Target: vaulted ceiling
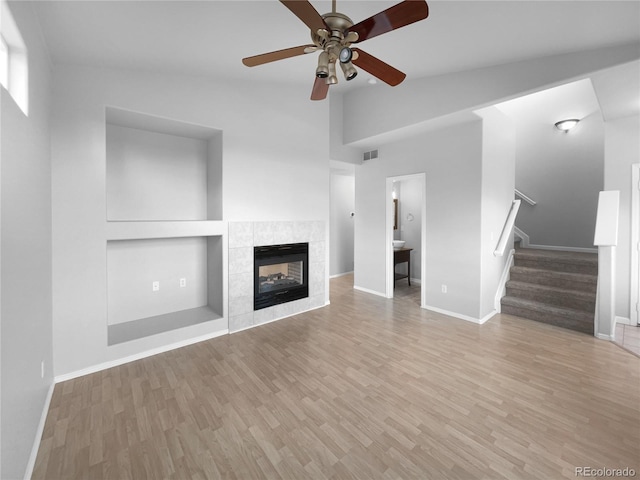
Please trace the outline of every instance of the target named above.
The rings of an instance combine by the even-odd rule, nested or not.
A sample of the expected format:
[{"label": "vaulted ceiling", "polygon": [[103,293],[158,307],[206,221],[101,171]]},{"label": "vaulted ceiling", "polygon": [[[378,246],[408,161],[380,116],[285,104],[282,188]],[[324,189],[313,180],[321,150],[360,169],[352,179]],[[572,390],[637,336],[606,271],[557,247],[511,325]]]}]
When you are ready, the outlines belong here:
[{"label": "vaulted ceiling", "polygon": [[[310,43],[309,29],[286,8],[275,0],[247,1],[47,1],[34,2],[54,61],[60,63],[127,68],[223,78],[303,83],[312,85],[318,54],[310,54],[252,68],[242,65],[241,58],[261,53]],[[506,63],[531,58],[640,41],[640,1],[565,1],[460,1],[428,1],[430,14],[428,19],[361,43],[360,47],[406,73],[409,79]],[[338,0],[336,9],[357,22],[397,3],[386,0],[362,1]],[[339,90],[366,86],[370,75],[362,71],[349,85],[340,77]],[[331,10],[331,1],[311,0],[314,6],[321,14]]]}]

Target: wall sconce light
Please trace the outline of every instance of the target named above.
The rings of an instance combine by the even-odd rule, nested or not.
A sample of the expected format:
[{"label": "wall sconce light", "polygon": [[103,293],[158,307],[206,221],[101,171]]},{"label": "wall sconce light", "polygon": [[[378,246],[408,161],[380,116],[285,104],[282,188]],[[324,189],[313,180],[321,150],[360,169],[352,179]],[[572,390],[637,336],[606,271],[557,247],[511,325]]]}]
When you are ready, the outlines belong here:
[{"label": "wall sconce light", "polygon": [[566,133],[574,127],[579,123],[579,119],[564,119],[566,120],[562,120],[555,123],[555,127],[559,130],[560,130]]}]

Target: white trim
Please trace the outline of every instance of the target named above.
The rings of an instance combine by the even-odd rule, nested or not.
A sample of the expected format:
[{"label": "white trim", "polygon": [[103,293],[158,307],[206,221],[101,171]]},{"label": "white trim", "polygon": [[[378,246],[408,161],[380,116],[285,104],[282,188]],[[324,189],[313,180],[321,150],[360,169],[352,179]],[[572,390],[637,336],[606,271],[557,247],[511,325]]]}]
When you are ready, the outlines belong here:
[{"label": "white trim", "polygon": [[421,284],[421,279],[417,278],[411,278],[411,282],[416,284],[417,285],[421,285],[422,283]]},{"label": "white trim", "polygon": [[39,423],[36,432],[30,456],[27,465],[24,477],[25,480],[29,480],[31,479],[42,437],[53,393],[55,386],[55,381],[49,387],[45,400]]},{"label": "white trim", "polygon": [[609,341],[613,341],[615,340],[614,335],[608,335],[604,334],[598,333],[594,336],[599,339]]},{"label": "white trim", "polygon": [[229,333],[228,329],[218,331],[181,341],[131,355],[95,365],[79,370],[60,375],[53,377],[56,384],[62,382],[118,366],[155,355],[173,350],[197,343],[215,338]]},{"label": "white trim", "polygon": [[544,245],[528,244],[527,248],[545,250],[565,251],[570,252],[595,253],[599,252],[597,248],[578,247],[560,246]]},{"label": "white trim", "polygon": [[527,203],[532,206],[535,206],[537,202],[532,199],[517,189],[515,189],[515,195],[519,197]]},{"label": "white trim", "polygon": [[352,274],[354,273],[353,269],[352,271],[341,273],[332,275],[331,274],[329,278],[332,279],[340,277],[347,275]]},{"label": "white trim", "polygon": [[491,311],[491,312],[482,318],[477,318],[454,312],[449,311],[435,307],[427,305],[422,305],[421,308],[445,315],[477,324],[483,324],[487,322],[491,318],[498,313],[496,310]]},{"label": "white trim", "polygon": [[[394,177],[387,177],[385,187],[386,210],[385,211],[386,216],[385,229],[385,263],[386,267],[385,272],[385,298],[393,298],[394,281],[395,271],[393,247],[393,231],[394,219],[393,202],[391,201],[393,192],[393,182],[397,179]],[[372,291],[368,291],[371,293],[378,294]]]},{"label": "white trim", "polygon": [[506,295],[506,283],[510,278],[510,270],[514,263],[514,257],[515,249],[511,249],[508,254],[507,262],[505,263],[503,271],[500,279],[498,284],[498,288],[494,300],[494,308],[497,313],[501,313],[501,298]]},{"label": "white trim", "polygon": [[353,289],[366,293],[371,294],[385,298],[388,298],[385,293],[380,292],[362,287],[360,287],[355,285],[354,284]]},{"label": "white trim", "polygon": [[616,324],[620,324],[632,326],[636,327],[636,324],[632,323],[632,321],[631,319],[626,317],[616,316],[615,318],[615,322]]},{"label": "white trim", "polygon": [[521,247],[524,248],[528,248],[529,246],[530,241],[530,237],[524,232],[516,226],[514,226],[514,231],[515,235],[519,237],[521,240]]},{"label": "white trim", "polygon": [[638,311],[637,306],[640,301],[640,258],[639,260],[640,239],[640,164],[632,164],[631,210],[631,231],[630,282],[630,298],[629,309],[631,325],[640,325],[640,315]]},{"label": "white trim", "polygon": [[516,226],[515,225],[514,230],[515,235],[521,239],[521,248],[529,248],[543,250],[547,250],[564,251],[571,252],[594,253],[598,253],[597,247],[577,247],[563,246],[543,245],[531,244],[529,235],[527,234]]}]

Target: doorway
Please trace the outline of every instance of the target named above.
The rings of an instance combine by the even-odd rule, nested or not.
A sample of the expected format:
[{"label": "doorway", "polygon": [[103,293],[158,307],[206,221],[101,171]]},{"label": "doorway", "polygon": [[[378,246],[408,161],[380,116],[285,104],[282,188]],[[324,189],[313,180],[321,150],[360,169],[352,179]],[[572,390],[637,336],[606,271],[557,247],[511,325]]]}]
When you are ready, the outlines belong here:
[{"label": "doorway", "polygon": [[392,241],[397,240],[405,241],[403,248],[412,250],[408,253],[409,259],[409,264],[398,264],[397,269],[408,277],[400,281],[420,284],[420,306],[424,308],[426,292],[425,288],[426,280],[426,173],[419,173],[410,175],[387,177],[386,182],[386,237],[386,298],[394,298],[394,282],[396,277],[396,251]]}]

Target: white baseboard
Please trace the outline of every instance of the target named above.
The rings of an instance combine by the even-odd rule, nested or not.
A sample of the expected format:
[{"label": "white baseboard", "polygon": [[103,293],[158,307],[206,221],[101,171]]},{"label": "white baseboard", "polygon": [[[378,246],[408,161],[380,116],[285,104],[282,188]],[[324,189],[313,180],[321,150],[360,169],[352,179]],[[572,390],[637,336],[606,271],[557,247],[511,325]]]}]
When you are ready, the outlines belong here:
[{"label": "white baseboard", "polygon": [[353,269],[352,271],[341,273],[332,275],[331,274],[329,278],[332,279],[341,277],[347,275],[352,274],[354,273]]},{"label": "white baseboard", "polygon": [[633,324],[630,318],[617,316],[615,318],[615,323],[617,323],[631,326],[635,326],[637,325]]},{"label": "white baseboard", "polygon": [[71,372],[54,377],[54,382],[58,383],[101,371],[155,355],[218,337],[229,333],[229,329],[225,329],[219,331],[178,342],[117,359],[92,366],[76,371]]},{"label": "white baseboard", "polygon": [[608,341],[614,341],[614,335],[607,335],[599,333],[595,334],[596,338]]},{"label": "white baseboard", "polygon": [[46,396],[38,426],[36,432],[30,456],[28,462],[24,477],[25,480],[30,480],[32,476],[35,464],[45,425],[51,401],[55,385],[55,381],[50,386]]},{"label": "white baseboard", "polygon": [[417,285],[421,285],[421,279],[419,278],[411,278],[411,283]]},{"label": "white baseboard", "polygon": [[529,246],[530,239],[528,235],[517,227],[514,227],[514,233],[517,237],[521,239],[521,240],[520,244],[522,248],[528,248]]},{"label": "white baseboard", "polygon": [[598,253],[598,251],[596,247],[591,248],[579,247],[557,246],[549,245],[543,245],[531,244],[529,235],[528,235],[517,227],[514,227],[514,231],[515,235],[521,239],[521,248],[528,248],[546,250],[566,251],[571,252]]},{"label": "white baseboard", "polygon": [[440,308],[427,305],[422,305],[421,308],[439,313],[456,318],[471,322],[477,324],[483,324],[487,322],[491,318],[498,313],[496,310],[491,311],[491,312],[482,318],[477,318],[469,316],[455,312],[448,311]]},{"label": "white baseboard", "polygon": [[573,247],[563,246],[539,245],[533,244],[529,244],[527,248],[545,250],[564,251],[571,252],[594,253],[598,253],[598,248]]},{"label": "white baseboard", "polygon": [[388,298],[386,294],[373,290],[372,290],[354,285],[353,287],[354,289],[362,292],[371,294],[383,297],[384,298]]}]

